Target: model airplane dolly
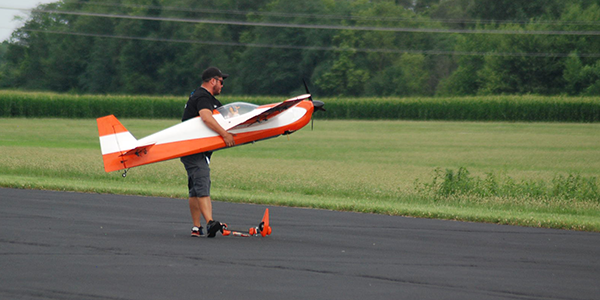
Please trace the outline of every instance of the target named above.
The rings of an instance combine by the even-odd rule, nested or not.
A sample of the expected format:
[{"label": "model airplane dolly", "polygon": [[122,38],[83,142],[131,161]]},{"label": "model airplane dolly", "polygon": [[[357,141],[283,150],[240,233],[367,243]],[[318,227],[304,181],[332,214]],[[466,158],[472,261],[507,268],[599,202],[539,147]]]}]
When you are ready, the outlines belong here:
[{"label": "model airplane dolly", "polygon": [[[104,166],[106,172],[125,170],[122,177],[126,176],[127,169],[138,166],[168,160],[202,152],[219,150],[226,147],[223,138],[204,124],[199,117],[188,120],[138,140],[120,123],[114,115],[97,118],[100,143]],[[310,122],[314,111],[323,110],[324,103],[320,101],[313,101],[310,94],[305,94],[282,102],[259,106],[254,104],[242,102],[231,103],[218,108],[212,113],[215,120],[227,131],[233,134],[236,146],[282,135],[290,134],[302,128]]]},{"label": "model airplane dolly", "polygon": [[270,226],[269,219],[269,211],[267,207],[263,216],[261,223],[257,227],[253,227],[247,231],[234,230],[228,229],[227,224],[222,224],[224,225],[221,231],[223,236],[230,236],[228,235],[235,236],[245,237],[256,236],[260,236],[264,237],[271,234],[272,230]]}]

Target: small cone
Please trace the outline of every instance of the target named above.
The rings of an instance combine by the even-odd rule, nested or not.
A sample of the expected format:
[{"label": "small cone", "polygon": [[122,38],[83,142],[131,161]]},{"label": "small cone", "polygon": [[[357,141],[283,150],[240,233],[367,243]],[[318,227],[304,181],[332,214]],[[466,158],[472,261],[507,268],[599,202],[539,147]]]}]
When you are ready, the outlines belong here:
[{"label": "small cone", "polygon": [[267,208],[264,213],[262,221],[264,225],[263,228],[263,230],[261,232],[262,237],[265,237],[268,233],[269,235],[269,212],[268,208]]}]

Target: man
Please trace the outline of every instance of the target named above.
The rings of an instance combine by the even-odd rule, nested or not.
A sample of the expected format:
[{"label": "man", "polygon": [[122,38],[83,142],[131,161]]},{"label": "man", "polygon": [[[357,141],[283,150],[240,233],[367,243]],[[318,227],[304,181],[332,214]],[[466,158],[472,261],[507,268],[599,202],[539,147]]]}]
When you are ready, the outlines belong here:
[{"label": "man", "polygon": [[[209,166],[212,152],[205,152],[187,156],[180,158],[188,173],[189,204],[193,225],[191,237],[199,237],[204,235],[201,223],[201,215],[207,222],[207,237],[213,237],[223,228],[220,222],[213,220],[212,211],[212,204],[210,196],[210,187],[211,183]],[[227,147],[231,147],[235,145],[234,136],[222,128],[213,117],[213,110],[223,105],[214,97],[220,94],[223,86],[223,80],[227,78],[229,74],[224,74],[217,68],[211,67],[202,72],[202,85],[191,94],[186,105],[182,119],[184,121],[200,116],[200,120],[208,127],[220,135],[223,139]]]}]

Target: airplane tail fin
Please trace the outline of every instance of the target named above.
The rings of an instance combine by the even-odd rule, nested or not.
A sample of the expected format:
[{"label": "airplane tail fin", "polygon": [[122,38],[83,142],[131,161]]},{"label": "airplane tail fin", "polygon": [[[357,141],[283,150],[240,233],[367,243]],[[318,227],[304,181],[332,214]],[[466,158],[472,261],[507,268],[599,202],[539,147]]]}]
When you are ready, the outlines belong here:
[{"label": "airplane tail fin", "polygon": [[113,114],[105,117],[98,118],[97,121],[99,135],[101,150],[103,156],[105,171],[109,172],[128,168],[126,167],[126,162],[122,157],[127,151],[136,147],[137,140],[118,120]]}]

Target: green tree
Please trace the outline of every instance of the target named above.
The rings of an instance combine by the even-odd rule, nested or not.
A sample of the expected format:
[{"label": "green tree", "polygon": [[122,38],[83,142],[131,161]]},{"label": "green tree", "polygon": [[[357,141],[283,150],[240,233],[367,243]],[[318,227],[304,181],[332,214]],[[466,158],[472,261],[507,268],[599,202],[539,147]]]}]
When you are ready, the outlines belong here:
[{"label": "green tree", "polygon": [[498,20],[502,21],[511,20],[516,20],[527,21],[533,18],[538,18],[544,16],[548,16],[551,18],[557,18],[568,1],[556,0],[532,0],[524,1],[502,0],[470,0],[468,1],[462,1],[462,5],[466,5],[466,9],[470,17],[485,20]]},{"label": "green tree", "polygon": [[[198,85],[201,71],[212,64],[232,74],[227,81],[228,93],[243,94],[294,95],[303,92],[302,79],[307,79],[313,93],[324,95],[378,96],[427,95],[519,94],[523,93],[588,95],[597,93],[598,58],[594,55],[600,48],[600,37],[591,35],[489,34],[458,34],[372,30],[337,30],[321,28],[298,28],[215,24],[114,18],[56,13],[60,10],[110,14],[172,18],[228,20],[245,22],[351,26],[393,28],[479,29],[521,31],[595,31],[600,15],[600,1],[533,0],[529,1],[485,0],[353,0],[349,1],[327,0],[290,1],[272,0],[241,1],[237,0],[210,1],[180,0],[116,0],[101,5],[93,1],[62,1],[40,6],[6,44],[0,60],[0,87],[98,93],[186,94]],[[460,55],[432,55],[428,51],[457,51]],[[564,53],[577,53],[576,57],[566,57]],[[68,32],[75,32],[88,36],[72,35]],[[167,42],[163,39],[179,40]]]},{"label": "green tree", "polygon": [[399,87],[404,86],[403,90],[399,90],[394,94],[399,95],[431,95],[433,93],[427,83],[430,75],[426,66],[426,57],[422,54],[416,54],[404,53],[398,62],[401,70],[401,77],[396,79],[397,85]]},{"label": "green tree", "polygon": [[[11,43],[6,54],[7,58],[5,77],[2,84],[4,86],[17,87],[35,90],[51,89],[48,83],[52,81],[46,76],[50,49],[54,40],[53,35],[42,32],[45,29],[54,29],[60,26],[63,19],[58,15],[49,15],[33,11],[31,19],[27,21],[23,27],[15,31],[11,36]],[[43,7],[53,8],[55,5],[51,4]]]},{"label": "green tree", "polygon": [[566,91],[572,95],[586,95],[590,96],[595,95],[600,95],[600,60],[591,65],[584,65],[575,52],[568,57],[565,63],[565,70],[563,76],[566,82]]},{"label": "green tree", "polygon": [[[238,93],[249,94],[288,95],[295,91],[303,91],[302,82],[303,78],[315,77],[314,71],[323,60],[330,59],[334,55],[310,48],[328,45],[334,32],[330,30],[264,27],[256,26],[244,32],[239,41],[256,45],[266,45],[270,47],[247,47],[239,57],[237,68],[239,72],[240,81],[235,82]],[[307,1],[272,1],[265,6],[262,12],[269,14],[260,15],[250,15],[249,20],[254,22],[304,24],[320,24],[340,21],[321,18],[311,18],[311,13],[318,12],[325,15],[330,13],[335,14],[340,9],[345,9],[347,4],[343,3],[338,7],[338,2],[317,0]]]},{"label": "green tree", "polygon": [[355,47],[358,43],[359,37],[354,31],[348,30],[344,30],[333,38],[333,43],[338,45],[339,50],[335,52],[333,60],[330,64],[324,64],[320,66],[319,73],[315,73],[315,84],[324,95],[337,95],[360,96],[363,92],[365,83],[368,79],[369,75],[367,71],[356,65],[356,52]]},{"label": "green tree", "polygon": [[[595,37],[559,35],[520,34],[509,34],[485,35],[463,35],[457,41],[455,50],[461,52],[468,52],[474,55],[460,57],[457,62],[457,68],[449,77],[444,79],[438,88],[438,94],[448,95],[455,94],[496,94],[500,93],[515,94],[531,93],[542,94],[558,94],[566,91],[567,78],[575,75],[564,75],[565,69],[565,62],[564,53],[584,51],[588,53],[594,53],[593,47],[598,45],[599,39]],[[600,11],[596,5],[590,5],[584,8],[574,3],[564,11],[558,21],[548,22],[544,20],[548,15],[541,16],[539,20],[533,20],[525,24],[496,24],[478,25],[477,29],[496,29],[510,31],[563,31],[566,23],[575,30],[591,30],[585,21],[594,22],[600,15]],[[596,58],[586,58],[583,64],[592,66],[595,62]],[[569,93],[574,93],[575,87],[578,83],[571,82]],[[480,52],[482,56],[475,55]],[[484,52],[490,54],[483,56]],[[573,62],[569,66],[574,67]]]},{"label": "green tree", "polygon": [[364,83],[368,78],[368,73],[363,70],[357,69],[352,59],[354,53],[351,51],[341,51],[337,59],[329,70],[316,79],[315,83],[321,90],[326,91],[330,94],[337,95],[358,96],[362,94]]},{"label": "green tree", "polygon": [[428,83],[430,76],[426,63],[426,57],[422,54],[418,54],[404,53],[387,68],[380,73],[372,75],[366,86],[367,90],[367,94],[371,95],[386,96],[403,96],[430,95],[434,92]]},{"label": "green tree", "polygon": [[114,80],[117,76],[116,67],[116,49],[112,40],[108,39],[95,39],[90,45],[91,50],[89,58],[86,62],[85,69],[81,74],[79,78],[79,85],[81,90],[93,94],[114,92]]}]

